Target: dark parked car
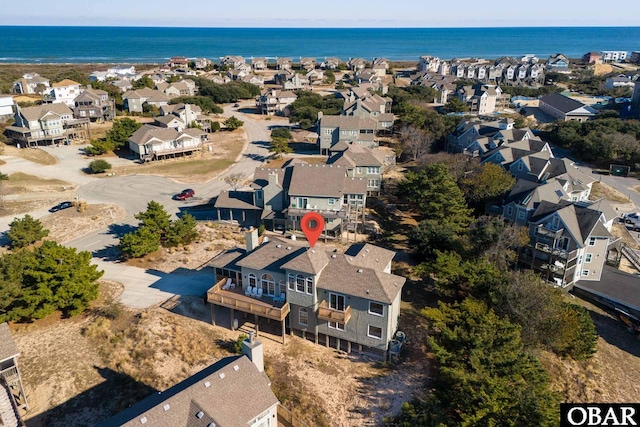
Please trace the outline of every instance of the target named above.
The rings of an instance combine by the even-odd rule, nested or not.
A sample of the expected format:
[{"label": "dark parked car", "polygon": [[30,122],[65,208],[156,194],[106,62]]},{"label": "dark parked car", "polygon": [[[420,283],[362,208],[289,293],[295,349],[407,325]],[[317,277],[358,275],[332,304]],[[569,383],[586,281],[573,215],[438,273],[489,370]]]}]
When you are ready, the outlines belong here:
[{"label": "dark parked car", "polygon": [[185,189],[180,193],[175,196],[175,199],[178,200],[185,200],[189,198],[194,196],[194,190],[190,189]]},{"label": "dark parked car", "polygon": [[73,206],[73,203],[69,201],[66,201],[61,203],[49,209],[49,212],[53,213],[55,212],[69,208]]}]

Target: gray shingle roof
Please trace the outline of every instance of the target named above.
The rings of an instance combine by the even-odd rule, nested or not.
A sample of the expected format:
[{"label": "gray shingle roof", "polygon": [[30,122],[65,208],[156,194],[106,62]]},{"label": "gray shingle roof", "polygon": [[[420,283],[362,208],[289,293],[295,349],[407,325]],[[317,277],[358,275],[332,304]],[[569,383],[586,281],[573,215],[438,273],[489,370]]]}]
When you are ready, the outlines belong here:
[{"label": "gray shingle roof", "polygon": [[8,324],[6,322],[1,324],[0,325],[0,361],[6,360],[10,358],[14,357],[20,354],[20,353],[10,331]]},{"label": "gray shingle roof", "polygon": [[406,280],[405,278],[358,265],[353,257],[343,254],[331,254],[328,265],[325,268],[320,276],[317,286],[318,288],[341,293],[384,303],[391,304],[401,290]]},{"label": "gray shingle roof", "polygon": [[382,166],[382,164],[372,153],[370,149],[358,145],[350,144],[346,150],[333,156],[326,161],[330,164],[345,166]]},{"label": "gray shingle roof", "polygon": [[213,207],[218,208],[244,209],[247,210],[262,210],[253,204],[253,192],[245,191],[221,191]]},{"label": "gray shingle roof", "polygon": [[[152,395],[101,424],[102,427],[129,426],[140,426],[142,416],[147,419],[146,425],[157,427],[204,427],[213,423],[219,427],[245,427],[256,417],[279,402],[271,390],[268,377],[263,373],[245,356],[226,357],[165,391]],[[201,411],[200,419],[196,416]]]},{"label": "gray shingle roof", "polygon": [[306,196],[329,197],[342,197],[344,193],[343,190],[346,179],[346,170],[344,167],[328,165],[310,165],[298,164],[293,167],[291,182],[289,188],[289,194],[293,196],[302,195]]},{"label": "gray shingle roof", "polygon": [[171,141],[176,139],[179,134],[177,130],[173,128],[165,128],[149,125],[144,125],[133,133],[129,140],[130,141],[137,145],[143,145],[150,141],[152,138],[156,138],[162,141]]},{"label": "gray shingle roof", "polygon": [[565,96],[559,93],[551,93],[540,98],[540,100],[562,112],[566,114],[570,112],[585,106],[585,104]]}]

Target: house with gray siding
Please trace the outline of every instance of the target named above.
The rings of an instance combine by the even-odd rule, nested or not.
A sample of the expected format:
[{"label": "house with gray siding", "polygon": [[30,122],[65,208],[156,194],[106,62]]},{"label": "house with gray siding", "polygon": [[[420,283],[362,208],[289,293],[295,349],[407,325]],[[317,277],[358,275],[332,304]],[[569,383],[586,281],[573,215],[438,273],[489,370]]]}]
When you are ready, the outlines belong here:
[{"label": "house with gray siding", "polygon": [[532,213],[528,226],[531,242],[520,252],[519,263],[540,272],[544,279],[558,287],[569,288],[579,281],[600,281],[610,245],[615,241],[610,232],[611,222],[602,211],[597,209],[598,205],[585,205],[562,200],[557,203],[543,200]]},{"label": "house with gray siding", "polygon": [[383,162],[374,155],[372,150],[368,148],[356,145],[348,145],[344,151],[337,151],[327,160],[327,164],[329,164],[346,168],[347,176],[361,178],[365,179],[367,183],[367,195],[378,195],[381,189]]},{"label": "house with gray siding", "polygon": [[331,147],[339,142],[345,142],[349,144],[356,144],[371,148],[376,147],[378,143],[375,137],[375,132],[378,126],[376,120],[372,118],[362,118],[355,116],[347,116],[343,115],[337,116],[321,115],[319,118],[318,145],[321,154],[329,154]]},{"label": "house with gray siding", "polygon": [[217,220],[237,221],[246,226],[257,226],[260,222],[270,229],[300,230],[300,218],[309,212],[316,212],[323,216],[326,224],[321,236],[341,240],[344,230],[355,230],[365,222],[365,209],[369,181],[364,175],[359,177],[349,171],[348,167],[337,165],[310,165],[298,159],[281,168],[257,168],[254,174],[254,179],[249,190],[243,190],[222,192],[214,202]]},{"label": "house with gray siding", "polygon": [[[282,322],[283,341],[286,326],[294,333],[319,343],[349,352],[367,353],[385,357],[398,326],[401,291],[406,279],[391,273],[391,262],[396,253],[370,244],[351,245],[344,253],[317,245],[313,248],[296,241],[274,239],[258,244],[257,231],[252,230],[247,233],[247,248],[226,250],[212,259],[209,264],[216,271],[216,284],[208,293],[208,302],[214,306],[230,308],[233,320],[237,311],[255,315],[257,325],[261,317]],[[255,298],[245,295],[248,287],[261,289],[261,297]],[[229,279],[235,286],[231,288],[222,289]]]}]

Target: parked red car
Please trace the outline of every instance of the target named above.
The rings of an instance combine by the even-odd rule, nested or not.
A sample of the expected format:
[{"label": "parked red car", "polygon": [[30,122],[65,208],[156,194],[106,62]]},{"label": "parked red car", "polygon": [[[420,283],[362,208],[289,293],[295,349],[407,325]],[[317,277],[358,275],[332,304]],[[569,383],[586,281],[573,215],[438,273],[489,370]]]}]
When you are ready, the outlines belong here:
[{"label": "parked red car", "polygon": [[190,189],[186,189],[173,197],[177,200],[185,200],[189,198],[194,196],[194,190]]}]

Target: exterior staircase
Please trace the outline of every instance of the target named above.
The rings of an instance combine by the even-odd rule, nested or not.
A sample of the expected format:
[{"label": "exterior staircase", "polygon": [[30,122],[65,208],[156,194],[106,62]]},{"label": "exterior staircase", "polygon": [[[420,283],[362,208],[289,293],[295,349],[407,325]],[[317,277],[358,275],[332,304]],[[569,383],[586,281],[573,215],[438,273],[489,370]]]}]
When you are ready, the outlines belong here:
[{"label": "exterior staircase", "polygon": [[0,426],[5,427],[21,427],[23,424],[20,419],[16,404],[11,391],[4,381],[0,379]]}]

